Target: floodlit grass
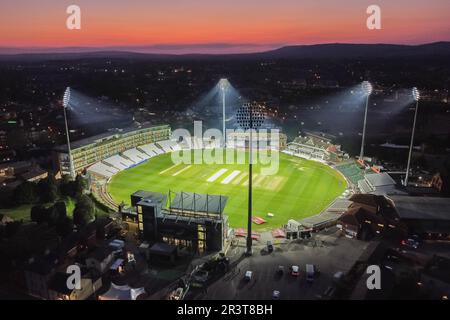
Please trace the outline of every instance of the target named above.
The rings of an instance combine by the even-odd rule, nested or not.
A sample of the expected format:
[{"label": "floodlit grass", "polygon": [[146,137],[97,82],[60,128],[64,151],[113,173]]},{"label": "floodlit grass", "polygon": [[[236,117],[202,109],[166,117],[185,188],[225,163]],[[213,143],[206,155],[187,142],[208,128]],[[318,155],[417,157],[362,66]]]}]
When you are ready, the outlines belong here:
[{"label": "floodlit grass", "polygon": [[[137,190],[155,191],[167,194],[169,190],[228,196],[225,212],[229,217],[229,222],[232,227],[245,227],[247,219],[248,187],[248,164],[181,164],[174,166],[170,154],[164,154],[153,158],[142,164],[119,173],[112,178],[108,188],[111,195],[116,202],[130,203],[130,195]],[[258,226],[254,224],[255,229],[259,230],[276,228],[286,224],[289,219],[299,219],[319,213],[347,188],[346,180],[332,168],[316,162],[306,160],[280,153],[280,163],[278,172],[274,175],[262,175],[259,164],[253,165],[253,216],[258,216],[269,222]],[[269,217],[267,213],[272,213],[274,217]],[[238,175],[235,171],[240,171]]]}]

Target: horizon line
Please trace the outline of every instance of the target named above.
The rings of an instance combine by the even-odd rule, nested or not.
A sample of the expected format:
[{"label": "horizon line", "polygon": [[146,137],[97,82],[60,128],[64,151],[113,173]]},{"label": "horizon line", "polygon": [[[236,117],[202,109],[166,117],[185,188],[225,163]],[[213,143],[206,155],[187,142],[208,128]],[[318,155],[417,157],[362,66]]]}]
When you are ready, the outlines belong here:
[{"label": "horizon line", "polygon": [[[67,53],[91,53],[109,51],[125,52],[147,54],[184,55],[210,55],[233,54],[262,53],[288,47],[331,45],[387,45],[415,47],[440,43],[450,43],[450,39],[437,41],[420,43],[415,44],[380,42],[375,43],[353,42],[335,42],[313,43],[304,44],[276,43],[259,44],[251,43],[207,43],[179,44],[147,44],[125,45],[102,45],[98,46],[90,45],[58,46],[0,46],[0,55],[36,54]],[[240,52],[220,52],[220,50],[235,49],[244,48],[248,49]],[[188,51],[196,49],[215,50],[219,50],[219,52],[209,52]],[[182,51],[189,50],[185,52],[176,53],[175,51]],[[79,52],[69,50],[83,50]],[[3,51],[11,51],[9,52],[1,52]],[[153,52],[148,50],[154,50]]]}]

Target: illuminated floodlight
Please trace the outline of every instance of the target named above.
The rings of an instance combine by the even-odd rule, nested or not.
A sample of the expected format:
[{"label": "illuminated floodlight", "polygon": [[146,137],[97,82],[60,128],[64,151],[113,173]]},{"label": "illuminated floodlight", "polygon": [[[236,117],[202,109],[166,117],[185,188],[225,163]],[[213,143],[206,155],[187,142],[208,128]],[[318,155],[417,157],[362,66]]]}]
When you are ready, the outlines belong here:
[{"label": "illuminated floodlight", "polygon": [[362,85],[362,88],[363,92],[367,95],[371,95],[372,91],[373,91],[373,87],[371,83],[368,81],[363,81],[361,87]]},{"label": "illuminated floodlight", "polygon": [[63,99],[63,107],[66,108],[67,108],[68,105],[70,101],[71,92],[70,87],[67,87],[64,94]]},{"label": "illuminated floodlight", "polygon": [[420,93],[416,86],[412,90],[412,92],[413,98],[415,102],[415,110],[413,124],[411,138],[408,157],[407,164],[406,173],[404,182],[404,186],[407,187],[408,185],[410,173],[411,160],[412,156],[414,141],[416,127],[418,112],[419,107]]},{"label": "illuminated floodlight", "polygon": [[363,91],[366,97],[365,105],[365,109],[363,127],[363,131],[361,144],[360,155],[359,159],[363,164],[364,160],[364,150],[366,133],[367,117],[368,112],[369,98],[373,90],[372,84],[368,81],[364,81],[361,85]]},{"label": "illuminated floodlight", "polygon": [[223,91],[227,90],[229,88],[230,84],[228,80],[229,79],[223,78],[219,80],[219,88]]},{"label": "illuminated floodlight", "polygon": [[75,173],[72,156],[71,150],[69,133],[69,129],[66,110],[69,104],[70,100],[71,92],[70,87],[67,87],[64,94],[63,99],[63,111],[64,115],[65,127],[67,143],[68,152],[69,170],[69,174],[72,180],[75,178]]},{"label": "illuminated floodlight", "polygon": [[223,145],[226,149],[227,142],[226,131],[226,93],[230,85],[229,81],[225,78],[221,78],[223,79],[220,79],[218,85],[222,93],[222,127],[224,139],[223,140]]},{"label": "illuminated floodlight", "polygon": [[265,120],[265,115],[264,108],[259,104],[253,103],[249,103],[239,108],[236,114],[236,118],[239,126],[245,130],[252,129],[257,129],[262,126]]},{"label": "illuminated floodlight", "polygon": [[418,89],[416,88],[418,87],[414,87],[412,90],[412,93],[414,101],[419,101],[420,99],[420,93]]}]

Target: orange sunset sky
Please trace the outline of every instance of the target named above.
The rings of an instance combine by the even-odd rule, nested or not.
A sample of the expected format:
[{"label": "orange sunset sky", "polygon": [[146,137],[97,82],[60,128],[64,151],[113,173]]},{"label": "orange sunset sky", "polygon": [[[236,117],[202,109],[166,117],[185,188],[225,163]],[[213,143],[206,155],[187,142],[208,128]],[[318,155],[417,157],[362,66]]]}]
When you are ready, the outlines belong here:
[{"label": "orange sunset sky", "polygon": [[[226,1],[202,0],[50,0],[29,1],[21,0],[8,1],[2,0],[0,6],[0,47],[5,47],[130,46],[159,46],[160,50],[187,52],[214,50],[219,51],[256,51],[260,49],[292,44],[310,44],[336,42],[359,43],[390,43],[413,44],[450,40],[450,0],[379,0],[276,0],[230,0]],[[382,12],[382,30],[369,31],[366,27],[366,8],[371,4],[380,5]],[[81,30],[68,30],[65,23],[67,18],[66,9],[71,3],[81,7]]]}]

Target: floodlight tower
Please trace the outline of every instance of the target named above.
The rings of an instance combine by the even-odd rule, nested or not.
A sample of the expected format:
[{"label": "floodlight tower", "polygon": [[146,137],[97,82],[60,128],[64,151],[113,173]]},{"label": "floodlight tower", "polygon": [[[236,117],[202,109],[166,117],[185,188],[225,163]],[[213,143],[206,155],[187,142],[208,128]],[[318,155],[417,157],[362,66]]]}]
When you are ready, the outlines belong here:
[{"label": "floodlight tower", "polygon": [[238,124],[245,130],[249,131],[249,172],[248,195],[248,215],[247,238],[247,246],[246,255],[252,255],[252,179],[253,149],[253,139],[252,132],[260,127],[263,123],[265,119],[264,111],[261,105],[254,103],[247,103],[242,106],[238,111],[236,116]]},{"label": "floodlight tower", "polygon": [[363,130],[361,147],[360,154],[360,161],[364,163],[364,152],[365,138],[366,132],[367,116],[368,112],[369,98],[373,90],[373,88],[370,82],[366,81],[364,81],[361,86],[364,93],[366,97],[365,110],[364,119]]},{"label": "floodlight tower", "polygon": [[226,105],[226,91],[228,90],[229,84],[228,80],[226,78],[222,78],[219,82],[219,87],[221,91],[222,95],[222,111],[223,131],[222,131],[224,138],[223,142],[225,149],[226,147],[226,139],[227,141],[226,132],[226,123],[225,125],[226,119],[225,107]]},{"label": "floodlight tower", "polygon": [[415,112],[414,116],[412,132],[409,151],[408,159],[407,164],[406,174],[404,182],[404,183],[405,188],[408,184],[409,175],[410,171],[410,166],[412,154],[415,132],[416,123],[418,111],[419,102],[420,98],[420,93],[419,91],[415,86],[412,90],[412,95],[415,102]]},{"label": "floodlight tower", "polygon": [[66,110],[69,105],[70,101],[71,91],[70,87],[67,87],[64,94],[63,99],[63,108],[65,124],[66,135],[68,151],[69,163],[69,170],[71,179],[75,179],[75,174],[73,165],[70,142],[69,131],[68,125],[67,114]]}]

